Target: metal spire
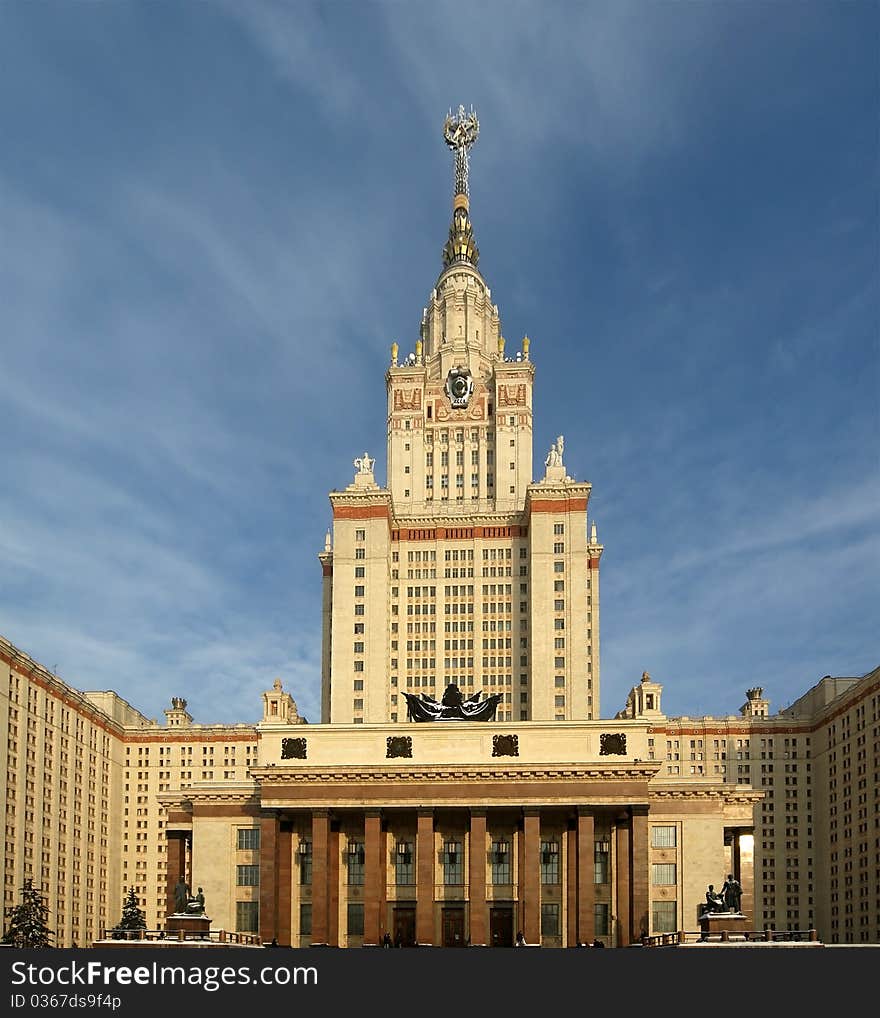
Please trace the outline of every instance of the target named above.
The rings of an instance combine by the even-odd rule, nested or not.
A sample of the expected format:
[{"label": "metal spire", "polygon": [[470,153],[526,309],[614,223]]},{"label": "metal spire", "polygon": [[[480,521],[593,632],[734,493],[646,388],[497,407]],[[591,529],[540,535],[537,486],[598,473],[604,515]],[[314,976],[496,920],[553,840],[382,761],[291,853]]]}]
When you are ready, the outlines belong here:
[{"label": "metal spire", "polygon": [[472,106],[468,113],[461,104],[456,114],[450,110],[444,121],[444,138],[447,145],[454,152],[454,178],[453,219],[449,233],[449,238],[443,250],[443,265],[446,269],[454,262],[467,262],[476,268],[480,254],[474,240],[472,226],[469,217],[469,203],[468,172],[469,168],[468,151],[477,139],[479,132],[479,122]]}]

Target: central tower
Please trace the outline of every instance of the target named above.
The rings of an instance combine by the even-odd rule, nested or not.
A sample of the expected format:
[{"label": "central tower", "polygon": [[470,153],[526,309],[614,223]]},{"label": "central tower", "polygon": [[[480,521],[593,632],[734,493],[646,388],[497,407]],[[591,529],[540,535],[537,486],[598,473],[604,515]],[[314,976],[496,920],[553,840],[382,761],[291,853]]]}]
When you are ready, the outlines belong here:
[{"label": "central tower", "polygon": [[562,435],[547,455],[542,480],[532,481],[532,399],[534,370],[527,336],[513,355],[506,351],[498,308],[480,271],[469,205],[469,151],[480,133],[476,113],[461,106],[444,119],[444,138],[455,159],[452,220],[442,255],[442,270],[429,296],[414,349],[402,354],[394,342],[387,374],[387,488],[376,485],[373,460],[367,453],[355,460],[356,478],[343,492],[332,492],[333,530],[320,557],[324,573],[322,697],[322,722],[375,723],[406,720],[403,691],[439,698],[447,684],[454,683],[465,693],[502,694],[497,720],[570,719],[598,717],[598,564],[602,549],[586,531],[590,484],[576,482],[564,471]]}]

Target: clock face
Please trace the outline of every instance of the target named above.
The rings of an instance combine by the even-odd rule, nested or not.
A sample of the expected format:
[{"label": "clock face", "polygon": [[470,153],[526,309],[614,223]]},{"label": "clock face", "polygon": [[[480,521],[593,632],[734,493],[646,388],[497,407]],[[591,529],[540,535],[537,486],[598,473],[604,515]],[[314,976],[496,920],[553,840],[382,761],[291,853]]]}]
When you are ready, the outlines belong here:
[{"label": "clock face", "polygon": [[452,368],[448,374],[445,387],[446,392],[453,409],[467,408],[473,390],[473,379],[468,368]]}]

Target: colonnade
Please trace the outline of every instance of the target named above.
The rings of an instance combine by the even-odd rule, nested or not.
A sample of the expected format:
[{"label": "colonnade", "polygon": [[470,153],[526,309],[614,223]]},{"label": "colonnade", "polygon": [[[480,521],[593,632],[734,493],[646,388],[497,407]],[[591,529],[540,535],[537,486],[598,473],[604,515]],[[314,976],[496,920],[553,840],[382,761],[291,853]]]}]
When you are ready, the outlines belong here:
[{"label": "colonnade", "polygon": [[[648,805],[625,807],[524,807],[514,812],[509,808],[446,808],[334,810],[326,808],[263,810],[260,819],[260,935],[264,941],[290,945],[295,939],[292,918],[297,895],[295,862],[298,844],[308,841],[311,859],[311,945],[340,946],[347,942],[340,926],[340,895],[347,893],[341,870],[346,840],[354,830],[363,843],[363,884],[357,900],[363,902],[363,946],[380,945],[396,901],[389,901],[389,842],[402,825],[414,832],[415,880],[407,904],[415,904],[415,941],[424,946],[442,943],[439,912],[446,905],[463,906],[466,916],[465,941],[472,946],[490,945],[489,911],[496,902],[487,883],[486,849],[502,817],[508,824],[518,864],[510,892],[515,924],[530,944],[542,943],[541,841],[549,829],[564,843],[559,884],[555,893],[563,920],[559,935],[563,947],[592,942],[597,935],[594,924],[597,891],[608,899],[614,927],[604,939],[621,947],[637,941],[648,930]],[[466,837],[469,847],[464,885],[449,898],[437,881],[435,842],[441,813],[447,830],[451,821]],[[598,833],[612,841],[608,886],[596,888],[595,845]]]}]

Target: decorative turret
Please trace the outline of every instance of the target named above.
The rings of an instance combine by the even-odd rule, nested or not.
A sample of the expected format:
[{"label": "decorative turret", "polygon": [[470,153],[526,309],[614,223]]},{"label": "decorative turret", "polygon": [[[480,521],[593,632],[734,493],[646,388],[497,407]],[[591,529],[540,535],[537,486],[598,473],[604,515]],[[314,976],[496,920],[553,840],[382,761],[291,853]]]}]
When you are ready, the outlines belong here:
[{"label": "decorative turret", "polygon": [[628,696],[625,707],[614,716],[618,719],[631,718],[654,718],[662,716],[661,705],[662,686],[653,681],[649,673],[644,670],[639,685],[632,688]]},{"label": "decorative turret", "polygon": [[164,711],[168,727],[188,727],[192,724],[193,720],[192,716],[187,712],[187,703],[186,699],[179,697],[173,697],[171,702],[172,704],[171,708]]},{"label": "decorative turret", "polygon": [[281,680],[276,677],[272,690],[263,693],[263,723],[302,724],[308,724],[307,720],[299,715],[295,700],[290,694],[284,691]]},{"label": "decorative turret", "polygon": [[767,717],[769,714],[769,700],[763,697],[764,691],[762,687],[753,687],[746,691],[747,700],[740,710],[741,714],[746,717]]}]

